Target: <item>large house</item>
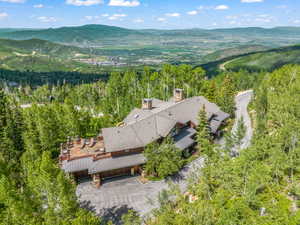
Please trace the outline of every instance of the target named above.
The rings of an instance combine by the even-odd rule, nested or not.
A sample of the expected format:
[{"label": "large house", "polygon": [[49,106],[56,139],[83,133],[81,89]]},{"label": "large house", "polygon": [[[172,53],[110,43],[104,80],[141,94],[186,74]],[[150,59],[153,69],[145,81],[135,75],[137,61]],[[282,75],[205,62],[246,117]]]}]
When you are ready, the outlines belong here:
[{"label": "large house", "polygon": [[210,127],[211,132],[214,136],[218,136],[220,127],[230,115],[220,110],[216,104],[210,102],[202,96],[198,96],[185,99],[184,94],[182,89],[175,89],[173,98],[168,101],[164,101],[157,99],[143,99],[142,108],[136,108],[131,111],[119,127],[103,128],[101,134],[96,138],[88,139],[80,139],[70,140],[61,146],[60,164],[62,169],[67,173],[73,174],[77,178],[88,176],[92,176],[94,184],[99,187],[103,179],[111,177],[129,174],[133,174],[141,172],[142,166],[146,161],[143,152],[145,146],[155,141],[161,142],[166,136],[171,135],[176,146],[183,151],[190,151],[196,143],[194,139],[196,132],[195,128],[198,124],[197,120],[200,109],[205,107],[206,112]]}]

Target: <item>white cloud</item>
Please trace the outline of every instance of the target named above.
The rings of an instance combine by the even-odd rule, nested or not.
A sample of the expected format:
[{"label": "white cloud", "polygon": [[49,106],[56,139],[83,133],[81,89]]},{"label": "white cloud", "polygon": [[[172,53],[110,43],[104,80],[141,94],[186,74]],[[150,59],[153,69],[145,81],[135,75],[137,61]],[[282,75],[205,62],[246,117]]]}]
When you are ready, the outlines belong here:
[{"label": "white cloud", "polygon": [[233,20],[235,20],[239,17],[237,16],[231,15],[233,16],[226,16],[226,19]]},{"label": "white cloud", "polygon": [[40,22],[46,23],[51,22],[56,22],[57,20],[57,19],[53,17],[42,16],[37,18]]},{"label": "white cloud", "polygon": [[143,23],[144,21],[145,20],[139,18],[132,21],[135,23]]},{"label": "white cloud", "polygon": [[286,5],[279,5],[275,8],[282,9],[287,9],[289,7]]},{"label": "white cloud", "polygon": [[140,5],[140,4],[139,0],[134,0],[130,1],[124,0],[110,0],[109,4],[107,5],[111,6],[115,6],[128,7],[135,7]]},{"label": "white cloud", "polygon": [[97,20],[100,19],[100,16],[88,16],[90,15],[86,16],[85,15],[84,19],[89,21],[93,20]]},{"label": "white cloud", "polygon": [[195,10],[187,12],[188,15],[197,15],[198,13],[198,11]]},{"label": "white cloud", "polygon": [[103,0],[66,0],[66,4],[78,6],[88,6],[100,4],[103,4]]},{"label": "white cloud", "polygon": [[217,10],[228,10],[229,8],[229,6],[225,5],[219,5],[214,8]]},{"label": "white cloud", "polygon": [[159,17],[161,18],[157,18],[157,21],[161,22],[165,22],[167,20],[165,18]]},{"label": "white cloud", "polygon": [[109,14],[103,14],[100,16],[105,17],[109,17]]},{"label": "white cloud", "polygon": [[256,18],[255,21],[265,23],[270,23],[272,20],[269,18]]},{"label": "white cloud", "polygon": [[4,2],[15,3],[23,3],[27,0],[0,0],[0,2]]},{"label": "white cloud", "polygon": [[114,14],[111,16],[107,18],[110,20],[121,20],[123,18],[128,16],[125,14]]},{"label": "white cloud", "polygon": [[242,3],[255,3],[264,2],[264,0],[241,0]]},{"label": "white cloud", "polygon": [[85,19],[90,21],[91,20],[95,19],[94,18],[93,16],[85,16]]},{"label": "white cloud", "polygon": [[45,6],[42,4],[37,4],[32,7],[36,8],[43,8]]},{"label": "white cloud", "polygon": [[4,12],[3,12],[1,13],[0,14],[0,19],[2,19],[8,17],[8,14]]},{"label": "white cloud", "polygon": [[180,13],[169,13],[165,14],[166,16],[171,17],[180,17]]},{"label": "white cloud", "polygon": [[298,24],[300,24],[300,19],[297,19],[293,21],[293,23]]}]

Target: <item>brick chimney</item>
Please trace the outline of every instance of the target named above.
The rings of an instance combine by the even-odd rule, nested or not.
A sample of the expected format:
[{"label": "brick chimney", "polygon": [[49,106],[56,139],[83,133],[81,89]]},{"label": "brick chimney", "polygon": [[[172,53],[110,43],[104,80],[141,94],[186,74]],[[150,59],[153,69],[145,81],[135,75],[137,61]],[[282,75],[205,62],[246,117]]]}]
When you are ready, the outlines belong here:
[{"label": "brick chimney", "polygon": [[152,108],[152,99],[145,98],[144,100],[143,98],[142,105],[142,109],[149,110],[153,109]]},{"label": "brick chimney", "polygon": [[174,91],[174,100],[175,102],[179,102],[183,100],[184,98],[184,90],[182,89],[176,88]]}]

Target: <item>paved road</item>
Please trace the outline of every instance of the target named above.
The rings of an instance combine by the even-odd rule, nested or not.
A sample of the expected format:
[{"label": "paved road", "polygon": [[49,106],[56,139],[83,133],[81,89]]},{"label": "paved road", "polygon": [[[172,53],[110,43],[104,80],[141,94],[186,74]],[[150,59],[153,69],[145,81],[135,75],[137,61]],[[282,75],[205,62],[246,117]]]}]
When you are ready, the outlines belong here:
[{"label": "paved road", "polygon": [[242,143],[240,147],[240,150],[244,149],[250,146],[252,137],[253,135],[253,130],[251,122],[251,119],[248,112],[248,106],[250,102],[253,97],[253,90],[249,90],[240,93],[235,97],[236,109],[235,113],[236,117],[236,119],[233,127],[232,132],[235,132],[237,130],[238,122],[241,117],[243,117],[244,123],[246,129],[246,133],[244,138],[242,139]]},{"label": "paved road", "polygon": [[188,177],[192,174],[197,174],[193,172],[204,166],[204,158],[198,158],[190,164],[185,167],[175,176],[169,179],[169,181],[164,180],[162,181],[151,181],[145,184],[140,183],[137,177],[131,177],[119,178],[105,182],[100,189],[94,188],[91,184],[90,179],[78,184],[76,193],[80,201],[82,206],[95,212],[95,213],[103,218],[112,220],[118,225],[122,214],[126,212],[130,209],[133,209],[138,212],[143,216],[149,213],[153,209],[159,207],[157,199],[159,192],[168,188],[168,182],[170,181],[178,185],[182,191],[186,190]]},{"label": "paved road", "polygon": [[234,58],[234,59],[227,61],[219,65],[219,69],[223,71],[226,71],[226,65],[240,58]]}]

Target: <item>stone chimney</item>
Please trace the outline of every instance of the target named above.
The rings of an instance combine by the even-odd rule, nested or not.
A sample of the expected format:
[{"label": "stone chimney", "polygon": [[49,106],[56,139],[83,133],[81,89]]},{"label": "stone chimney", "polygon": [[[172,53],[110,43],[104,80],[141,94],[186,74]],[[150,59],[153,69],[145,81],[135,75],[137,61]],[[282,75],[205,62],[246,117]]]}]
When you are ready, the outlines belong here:
[{"label": "stone chimney", "polygon": [[183,100],[184,98],[184,90],[182,89],[176,88],[174,91],[174,100],[175,102],[179,102]]},{"label": "stone chimney", "polygon": [[77,144],[81,144],[81,139],[78,135],[75,140],[76,145]]},{"label": "stone chimney", "polygon": [[142,104],[142,109],[149,110],[153,109],[152,108],[152,99],[145,99],[147,98],[143,99]]}]

